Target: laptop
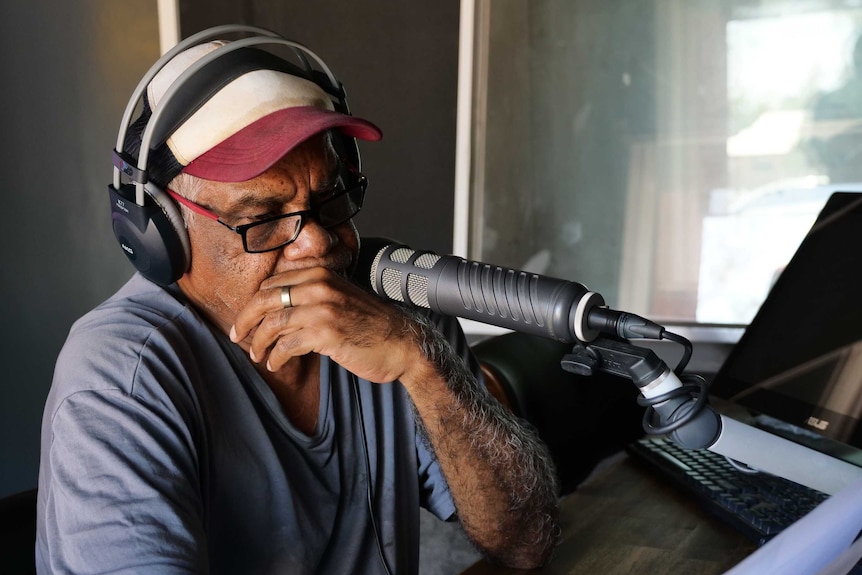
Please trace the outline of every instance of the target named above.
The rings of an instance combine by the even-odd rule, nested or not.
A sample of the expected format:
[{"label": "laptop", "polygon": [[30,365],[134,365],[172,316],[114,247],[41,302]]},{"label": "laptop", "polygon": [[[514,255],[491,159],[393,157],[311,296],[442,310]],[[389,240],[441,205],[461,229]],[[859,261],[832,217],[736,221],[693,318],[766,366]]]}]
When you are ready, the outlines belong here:
[{"label": "laptop", "polygon": [[862,193],[837,192],[831,195],[792,258],[778,277],[763,303],[711,382],[709,392],[714,404],[750,424],[862,467]]},{"label": "laptop", "polygon": [[[788,264],[777,277],[764,302],[708,386],[712,407],[725,415],[862,468],[862,193],[836,192],[831,195]],[[682,450],[664,438],[646,438],[628,447],[631,454],[664,473],[666,477],[691,491],[708,509],[762,545],[827,499],[827,495],[778,477],[756,472],[707,450]],[[782,501],[758,503],[750,491],[780,491],[787,489]],[[722,475],[712,477],[713,468]],[[788,505],[787,500],[805,503]]]}]

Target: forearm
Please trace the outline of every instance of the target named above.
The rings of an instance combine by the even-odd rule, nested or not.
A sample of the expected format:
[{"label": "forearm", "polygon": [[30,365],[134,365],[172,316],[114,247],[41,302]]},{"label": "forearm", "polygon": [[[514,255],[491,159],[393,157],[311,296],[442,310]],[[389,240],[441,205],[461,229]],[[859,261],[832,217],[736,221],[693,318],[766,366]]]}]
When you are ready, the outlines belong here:
[{"label": "forearm", "polygon": [[429,325],[419,322],[413,333],[424,357],[402,382],[411,394],[424,434],[434,450],[450,488],[461,524],[470,538],[491,558],[514,567],[529,568],[538,566],[549,557],[559,533],[556,483],[551,459],[545,447],[532,430],[525,427],[483,389],[450,346]]}]

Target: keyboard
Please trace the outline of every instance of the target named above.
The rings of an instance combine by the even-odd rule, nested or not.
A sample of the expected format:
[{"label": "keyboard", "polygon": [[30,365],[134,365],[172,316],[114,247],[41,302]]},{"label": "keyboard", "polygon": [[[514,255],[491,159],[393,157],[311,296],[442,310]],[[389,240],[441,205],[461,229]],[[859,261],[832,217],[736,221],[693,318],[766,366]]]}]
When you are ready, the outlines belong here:
[{"label": "keyboard", "polygon": [[810,511],[829,496],[824,493],[767,473],[749,473],[737,469],[723,456],[707,450],[686,450],[661,436],[645,437],[629,445],[626,450],[636,459],[660,471],[665,478],[689,492],[710,512],[759,545],[763,544]]}]

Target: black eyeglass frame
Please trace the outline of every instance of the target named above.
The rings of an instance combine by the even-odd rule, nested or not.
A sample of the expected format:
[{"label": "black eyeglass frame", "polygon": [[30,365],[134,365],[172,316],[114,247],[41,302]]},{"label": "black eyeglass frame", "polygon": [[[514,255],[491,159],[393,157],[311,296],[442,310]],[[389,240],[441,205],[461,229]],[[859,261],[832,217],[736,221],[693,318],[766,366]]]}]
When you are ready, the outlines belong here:
[{"label": "black eyeglass frame", "polygon": [[[231,231],[241,236],[244,250],[248,253],[264,253],[282,248],[297,239],[308,217],[314,217],[322,227],[328,229],[342,224],[353,218],[361,211],[367,186],[367,180],[364,175],[357,173],[352,174],[354,180],[353,185],[328,197],[310,209],[276,215],[262,220],[236,226],[232,226],[221,219],[219,215],[200,205],[181,196],[172,190],[167,189],[168,194],[174,199],[194,212],[218,222]],[[290,239],[275,246],[264,249],[256,250],[249,249],[247,235],[249,230],[261,225],[269,224],[275,221],[299,216],[299,222],[293,235]],[[348,195],[357,208],[348,215],[335,221],[320,221],[320,210],[327,205]]]}]

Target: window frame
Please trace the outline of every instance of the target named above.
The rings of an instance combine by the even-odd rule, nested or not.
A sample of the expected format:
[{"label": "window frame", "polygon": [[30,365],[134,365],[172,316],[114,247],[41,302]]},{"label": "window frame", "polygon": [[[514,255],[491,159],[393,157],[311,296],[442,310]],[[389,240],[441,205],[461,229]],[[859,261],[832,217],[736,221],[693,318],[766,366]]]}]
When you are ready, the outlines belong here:
[{"label": "window frame", "polygon": [[[474,142],[474,132],[482,127],[476,127],[476,117],[482,117],[486,98],[487,40],[491,4],[493,0],[462,0],[460,4],[456,128],[456,147],[454,193],[453,254],[468,259],[480,259],[475,235],[481,231],[471,229],[471,223],[481,209],[481,201],[471,194],[472,188],[481,188],[481,182],[476,182],[477,175],[482,173],[481,166],[483,154],[482,142]],[[736,343],[744,330],[745,325],[733,324],[706,324],[693,321],[689,322],[662,322],[668,329],[686,337],[692,341],[722,346]],[[510,330],[461,318],[460,322],[468,336],[483,337],[498,335]]]}]

